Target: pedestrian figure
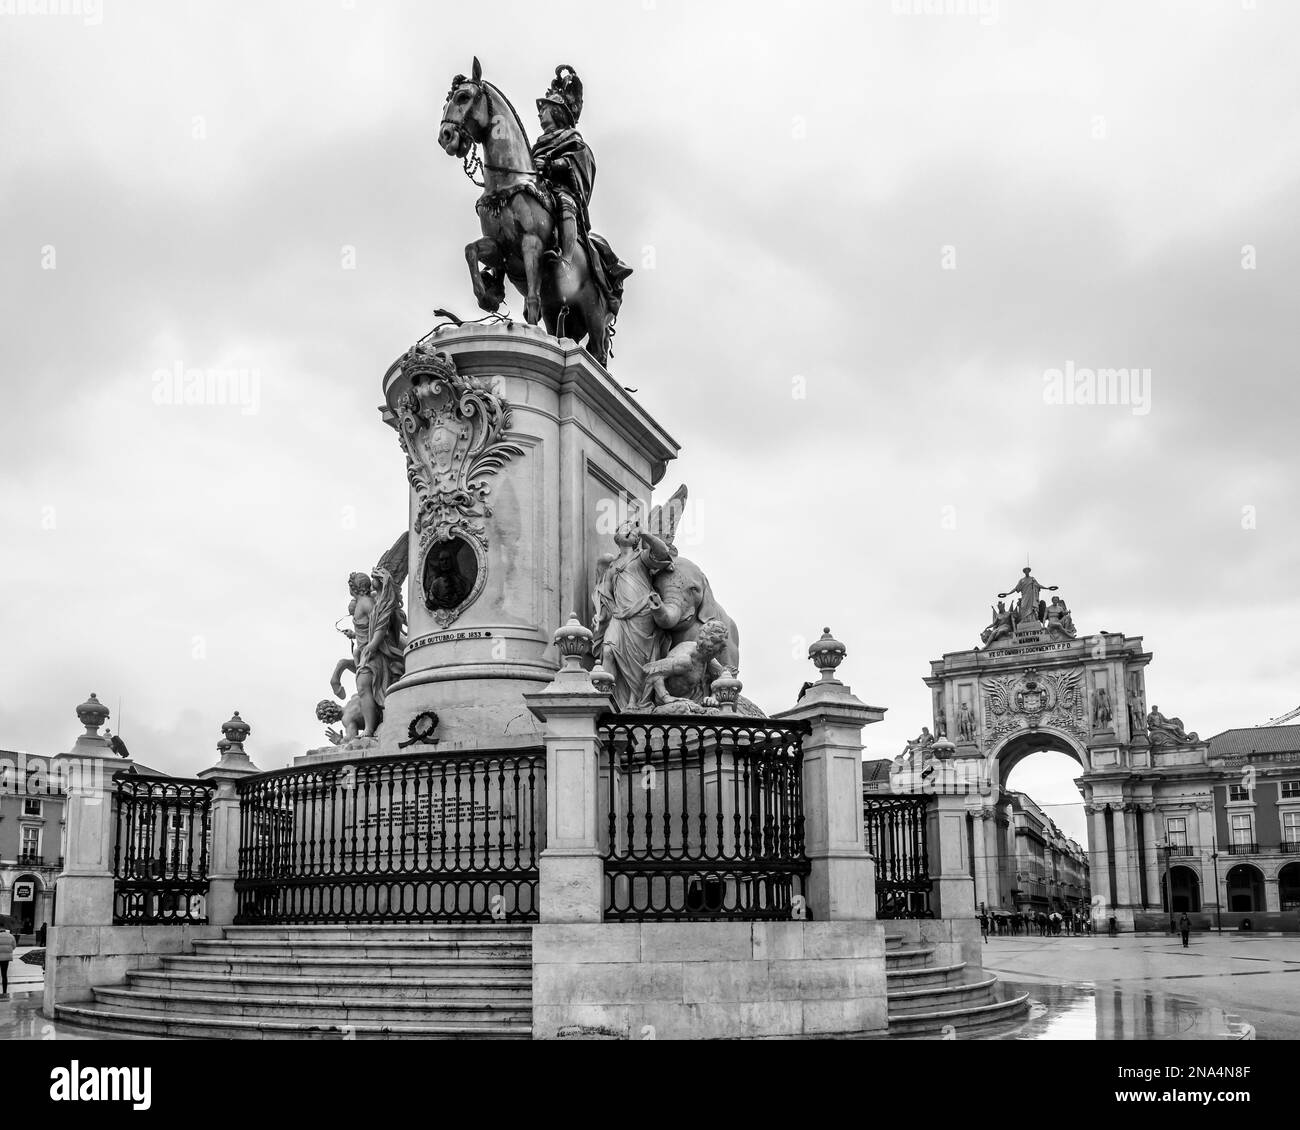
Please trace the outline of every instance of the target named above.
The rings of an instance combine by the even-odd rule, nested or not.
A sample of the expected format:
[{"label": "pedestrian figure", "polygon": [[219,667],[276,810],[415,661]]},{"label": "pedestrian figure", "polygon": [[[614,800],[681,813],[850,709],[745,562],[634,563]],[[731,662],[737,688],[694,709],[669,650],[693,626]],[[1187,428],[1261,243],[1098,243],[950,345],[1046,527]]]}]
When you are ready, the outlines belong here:
[{"label": "pedestrian figure", "polygon": [[1184,913],[1179,920],[1179,929],[1183,948],[1188,948],[1189,944],[1189,938],[1191,926],[1190,921],[1186,913]]},{"label": "pedestrian figure", "polygon": [[987,942],[988,938],[988,917],[982,910],[979,916],[979,921],[982,937],[984,942]]},{"label": "pedestrian figure", "polygon": [[8,969],[14,953],[16,942],[14,935],[5,927],[0,927],[0,999],[8,999]]}]

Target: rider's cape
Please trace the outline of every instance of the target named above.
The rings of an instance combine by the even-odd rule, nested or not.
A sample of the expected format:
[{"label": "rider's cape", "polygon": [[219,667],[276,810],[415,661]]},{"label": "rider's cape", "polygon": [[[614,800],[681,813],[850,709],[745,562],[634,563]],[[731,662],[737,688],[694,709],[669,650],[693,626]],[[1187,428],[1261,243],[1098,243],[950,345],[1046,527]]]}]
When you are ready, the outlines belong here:
[{"label": "rider's cape", "polygon": [[566,159],[569,166],[568,174],[557,175],[554,182],[573,196],[579,212],[579,239],[583,241],[596,284],[604,292],[611,313],[616,314],[621,303],[624,279],[632,273],[632,269],[620,260],[605,239],[591,231],[588,205],[594,186],[596,168],[593,154],[577,130],[565,127],[543,135],[534,144],[532,154],[533,160],[553,161],[558,158]]}]

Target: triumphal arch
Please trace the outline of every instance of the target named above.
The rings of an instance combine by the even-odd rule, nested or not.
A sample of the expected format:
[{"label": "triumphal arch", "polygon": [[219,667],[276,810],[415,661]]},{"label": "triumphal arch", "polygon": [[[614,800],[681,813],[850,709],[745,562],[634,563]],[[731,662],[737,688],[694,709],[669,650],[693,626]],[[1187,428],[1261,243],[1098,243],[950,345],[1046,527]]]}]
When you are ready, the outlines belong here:
[{"label": "triumphal arch", "polygon": [[1145,670],[1152,658],[1141,637],[1103,630],[1081,633],[1066,602],[1025,567],[1016,583],[999,595],[978,645],[934,659],[925,681],[932,694],[933,731],[927,726],[896,764],[915,777],[920,791],[956,789],[968,795],[968,851],[977,904],[1014,910],[1016,833],[1012,802],[1005,788],[1011,769],[1037,751],[1057,751],[1076,759],[1082,771],[1078,781],[1089,820],[1092,907],[1104,927],[1113,916],[1119,929],[1131,929],[1144,916],[1159,917],[1165,904],[1165,871],[1179,844],[1170,844],[1172,828],[1189,832],[1180,843],[1213,842],[1209,745],[1146,700]]}]

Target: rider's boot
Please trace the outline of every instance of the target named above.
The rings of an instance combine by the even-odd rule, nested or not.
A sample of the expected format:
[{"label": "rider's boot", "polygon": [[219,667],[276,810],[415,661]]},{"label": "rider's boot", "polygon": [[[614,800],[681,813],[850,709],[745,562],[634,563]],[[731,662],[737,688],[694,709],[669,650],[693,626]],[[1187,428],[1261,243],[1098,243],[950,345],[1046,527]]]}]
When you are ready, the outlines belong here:
[{"label": "rider's boot", "polygon": [[566,213],[562,218],[561,229],[561,262],[566,266],[572,266],[577,240],[577,221],[575,216]]}]

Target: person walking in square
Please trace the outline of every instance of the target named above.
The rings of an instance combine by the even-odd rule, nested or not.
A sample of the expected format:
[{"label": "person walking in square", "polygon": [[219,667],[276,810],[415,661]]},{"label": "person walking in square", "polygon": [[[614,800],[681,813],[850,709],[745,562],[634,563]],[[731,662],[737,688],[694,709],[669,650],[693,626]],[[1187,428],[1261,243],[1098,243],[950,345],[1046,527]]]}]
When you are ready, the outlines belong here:
[{"label": "person walking in square", "polygon": [[16,940],[13,934],[5,927],[0,927],[0,999],[8,999],[8,968],[13,957],[16,944]]},{"label": "person walking in square", "polygon": [[1191,925],[1188,917],[1185,912],[1180,918],[1179,923],[1179,929],[1183,948],[1188,948]]},{"label": "person walking in square", "polygon": [[982,909],[979,916],[979,924],[983,940],[987,943],[988,937],[988,917]]}]

